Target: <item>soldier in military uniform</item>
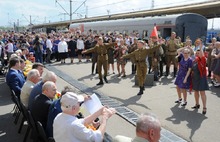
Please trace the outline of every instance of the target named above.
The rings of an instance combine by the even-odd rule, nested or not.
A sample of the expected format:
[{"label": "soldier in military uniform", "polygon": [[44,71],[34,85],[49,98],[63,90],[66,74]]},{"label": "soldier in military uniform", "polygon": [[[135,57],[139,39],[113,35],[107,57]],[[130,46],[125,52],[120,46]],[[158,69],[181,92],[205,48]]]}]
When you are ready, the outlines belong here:
[{"label": "soldier in military uniform", "polygon": [[177,58],[176,60],[177,53],[177,49],[180,47],[176,38],[176,34],[177,33],[173,32],[172,31],[170,39],[167,41],[166,50],[166,60],[167,60],[166,64],[167,62],[166,67],[166,76],[170,75],[169,74],[169,71],[171,63],[171,61],[174,65],[174,77],[176,76],[177,70]]},{"label": "soldier in military uniform", "polygon": [[155,46],[155,47],[150,49],[146,49],[144,41],[138,41],[137,45],[138,49],[131,53],[126,55],[124,55],[120,58],[132,58],[132,56],[135,60],[135,63],[137,67],[137,72],[138,82],[140,89],[140,90],[137,95],[142,95],[144,90],[144,85],[146,77],[147,70],[146,59],[146,58],[150,53],[151,55],[154,51],[159,50],[157,49],[161,46]]},{"label": "soldier in military uniform", "polygon": [[[137,38],[134,38],[134,43],[128,48],[128,52],[129,54],[133,52],[137,49],[137,40],[138,42]],[[133,57],[131,58],[130,58],[132,65],[132,74],[135,74],[136,72],[135,58]]]},{"label": "soldier in military uniform", "polygon": [[[94,69],[96,74],[97,72],[98,74],[97,64],[96,64],[97,62],[97,53],[93,52],[92,55],[92,75],[94,73]],[[95,36],[94,39],[94,40],[91,45],[91,47],[95,47],[98,41],[99,36]],[[95,63],[96,65],[96,69],[95,71]]]},{"label": "soldier in military uniform", "polygon": [[103,85],[104,83],[103,84],[102,73],[102,65],[104,69],[104,79],[107,84],[108,82],[108,81],[106,77],[107,75],[108,58],[107,50],[110,48],[114,48],[112,47],[113,43],[108,44],[104,44],[103,42],[103,38],[101,37],[99,37],[97,44],[95,47],[89,49],[82,52],[83,54],[92,53],[97,53],[98,56],[97,61],[98,72],[100,81],[97,85]]},{"label": "soldier in military uniform", "polygon": [[[159,63],[161,59],[161,57],[163,54],[163,49],[160,45],[159,49],[154,52],[153,51],[152,58],[152,65],[154,73],[154,80],[157,81],[158,81],[158,77],[159,73],[158,75],[159,71],[158,72],[159,68]],[[152,44],[148,46],[150,46],[150,48],[154,48],[154,47],[159,45],[157,37],[153,36],[152,39]]]},{"label": "soldier in military uniform", "polygon": [[159,68],[160,72],[160,75],[158,76],[162,77],[163,75],[163,67],[166,63],[166,59],[165,54],[166,56],[166,51],[165,38],[164,40],[161,36],[159,43],[163,43],[161,45],[163,52],[164,53],[160,55],[160,59],[159,66],[160,70]]}]

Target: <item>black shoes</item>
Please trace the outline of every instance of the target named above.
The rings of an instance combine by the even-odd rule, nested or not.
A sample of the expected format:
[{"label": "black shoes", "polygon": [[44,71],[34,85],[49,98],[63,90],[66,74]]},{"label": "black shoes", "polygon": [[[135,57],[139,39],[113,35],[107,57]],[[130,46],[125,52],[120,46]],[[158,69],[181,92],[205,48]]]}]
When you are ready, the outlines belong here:
[{"label": "black shoes", "polygon": [[95,85],[103,85],[104,84],[102,79],[99,80],[101,81],[97,84]]},{"label": "black shoes", "polygon": [[125,73],[122,77],[123,78],[127,77],[126,76]]},{"label": "black shoes", "polygon": [[[201,105],[197,104],[194,106],[190,108],[195,109],[199,109],[201,107],[199,106]],[[202,114],[205,115],[206,113],[207,108],[203,108]]]},{"label": "black shoes", "polygon": [[179,99],[174,102],[176,103],[181,103],[182,99],[183,98],[179,98]]},{"label": "black shoes", "polygon": [[[181,106],[186,106],[187,105],[187,102],[186,101],[182,101],[182,98],[180,98],[177,100],[175,101],[175,103],[181,103]],[[182,103],[181,102],[182,102]]]},{"label": "black shoes", "polygon": [[207,108],[203,108],[202,114],[205,115],[206,113]]},{"label": "black shoes", "polygon": [[[104,84],[102,79],[99,80],[101,81],[97,84],[95,85],[103,85]],[[106,77],[104,77],[104,80],[107,84],[108,82],[108,81]]]},{"label": "black shoes", "polygon": [[185,102],[184,100],[181,104],[181,106],[186,106],[187,104],[186,100]]},{"label": "black shoes", "polygon": [[190,108],[195,109],[199,109],[201,107],[199,106],[201,105],[197,104],[194,106]]},{"label": "black shoes", "polygon": [[108,82],[108,81],[105,75],[104,80],[107,84]]},{"label": "black shoes", "polygon": [[140,89],[137,95],[142,95],[144,90],[144,87],[140,87]]},{"label": "black shoes", "polygon": [[143,91],[139,91],[137,95],[142,95],[143,93]]}]

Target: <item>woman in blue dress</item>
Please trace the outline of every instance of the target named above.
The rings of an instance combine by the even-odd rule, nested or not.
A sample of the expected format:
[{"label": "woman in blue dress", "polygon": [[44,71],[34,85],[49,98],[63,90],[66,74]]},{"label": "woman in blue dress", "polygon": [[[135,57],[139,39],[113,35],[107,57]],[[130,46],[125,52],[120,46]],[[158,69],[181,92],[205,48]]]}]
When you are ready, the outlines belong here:
[{"label": "woman in blue dress", "polygon": [[[178,96],[178,100],[174,102],[177,103],[183,102],[181,104],[181,106],[186,106],[187,104],[187,91],[190,87],[190,83],[191,79],[190,75],[192,67],[192,59],[190,57],[190,50],[186,48],[185,48],[180,51],[179,49],[178,52],[178,53],[180,57],[179,68],[177,76],[175,82],[176,87]],[[182,95],[183,93],[183,101],[182,98],[181,93]]]}]

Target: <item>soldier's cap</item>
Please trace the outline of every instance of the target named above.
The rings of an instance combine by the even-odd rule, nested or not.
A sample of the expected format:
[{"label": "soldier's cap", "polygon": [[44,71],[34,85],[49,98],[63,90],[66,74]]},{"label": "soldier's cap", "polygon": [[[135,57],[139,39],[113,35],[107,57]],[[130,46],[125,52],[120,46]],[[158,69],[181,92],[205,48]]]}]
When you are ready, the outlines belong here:
[{"label": "soldier's cap", "polygon": [[138,40],[139,43],[145,44],[146,43],[142,40]]},{"label": "soldier's cap", "polygon": [[64,108],[69,108],[70,107],[75,106],[79,103],[80,103],[84,101],[84,97],[82,95],[78,95],[72,92],[66,92],[61,98],[60,103],[61,101],[61,106],[66,107]]},{"label": "soldier's cap", "polygon": [[176,32],[172,32],[171,34],[176,34]]}]

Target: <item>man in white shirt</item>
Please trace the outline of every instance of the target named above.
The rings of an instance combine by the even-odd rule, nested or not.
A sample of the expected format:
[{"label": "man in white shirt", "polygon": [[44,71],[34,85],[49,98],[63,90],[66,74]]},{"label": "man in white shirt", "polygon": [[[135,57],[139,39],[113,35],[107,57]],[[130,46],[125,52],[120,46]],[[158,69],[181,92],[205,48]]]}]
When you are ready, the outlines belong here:
[{"label": "man in white shirt", "polygon": [[46,61],[47,63],[51,63],[50,59],[52,51],[52,48],[53,46],[49,35],[46,41],[46,54],[47,52]]},{"label": "man in white shirt", "polygon": [[[53,126],[53,135],[56,142],[102,142],[106,128],[108,118],[109,118],[115,113],[115,109],[103,107],[93,114],[88,116],[83,119],[78,119],[76,116],[78,113],[80,109],[80,105],[83,100],[83,96],[80,96],[75,94],[71,92],[68,92],[62,96],[61,101],[61,108],[63,112],[57,115],[54,121]],[[97,130],[93,130],[86,127],[94,121],[99,115],[102,115],[102,120],[100,125],[98,129]]]},{"label": "man in white shirt", "polygon": [[11,56],[14,52],[13,47],[13,42],[10,38],[8,41],[7,47],[7,51],[6,49],[7,53],[7,57],[9,60]]},{"label": "man in white shirt", "polygon": [[82,51],[84,50],[85,44],[84,46],[84,42],[81,35],[80,37],[79,35],[79,39],[77,41],[77,51],[79,62],[83,62],[81,61],[82,59]]},{"label": "man in white shirt", "polygon": [[130,43],[130,37],[127,35],[126,34],[125,41],[126,45],[129,46],[130,46],[131,41]]},{"label": "man in white shirt", "polygon": [[66,42],[62,36],[60,43],[59,41],[58,46],[58,50],[61,61],[61,65],[63,63],[65,63],[65,58],[66,60],[68,50],[68,46]]}]

